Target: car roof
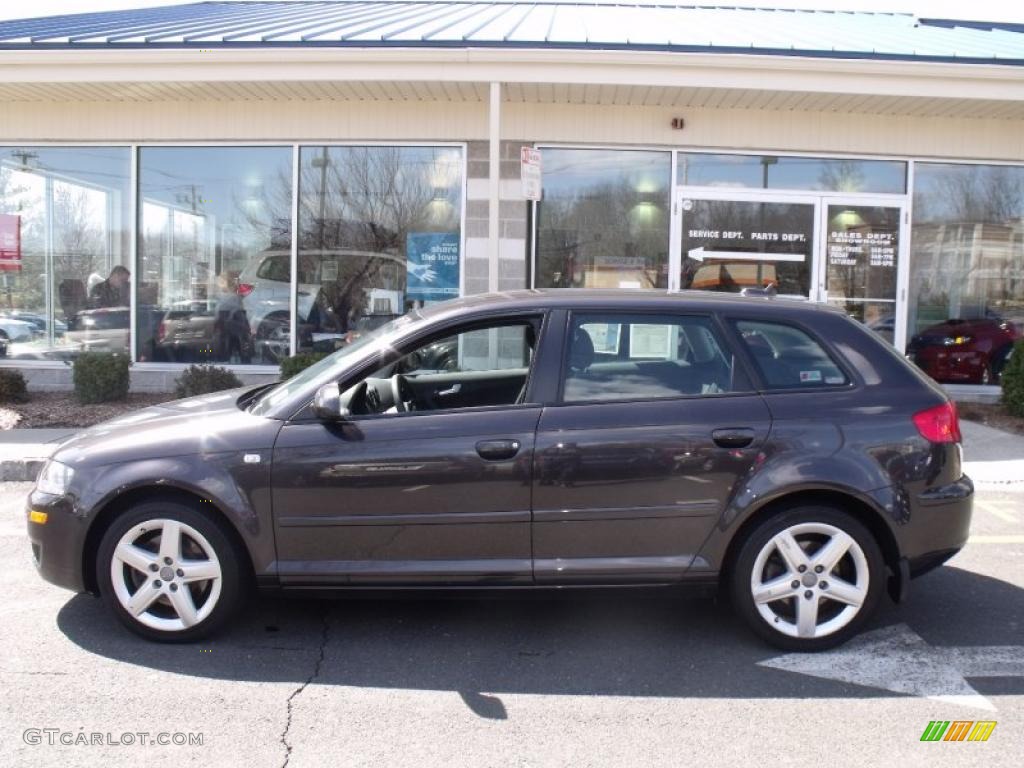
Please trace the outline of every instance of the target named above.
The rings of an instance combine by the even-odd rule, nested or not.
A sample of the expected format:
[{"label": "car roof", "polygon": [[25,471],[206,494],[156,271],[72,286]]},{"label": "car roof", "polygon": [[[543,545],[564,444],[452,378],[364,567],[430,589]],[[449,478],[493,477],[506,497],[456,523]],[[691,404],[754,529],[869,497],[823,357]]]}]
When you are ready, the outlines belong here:
[{"label": "car roof", "polygon": [[602,308],[677,311],[682,308],[710,311],[733,311],[756,307],[760,310],[771,307],[781,312],[793,311],[802,313],[826,311],[841,312],[838,308],[801,299],[743,295],[709,291],[686,290],[673,292],[647,289],[611,289],[558,288],[554,289],[529,289],[472,295],[435,304],[418,311],[425,318],[457,315],[478,310],[514,311],[536,309],[571,309]]}]

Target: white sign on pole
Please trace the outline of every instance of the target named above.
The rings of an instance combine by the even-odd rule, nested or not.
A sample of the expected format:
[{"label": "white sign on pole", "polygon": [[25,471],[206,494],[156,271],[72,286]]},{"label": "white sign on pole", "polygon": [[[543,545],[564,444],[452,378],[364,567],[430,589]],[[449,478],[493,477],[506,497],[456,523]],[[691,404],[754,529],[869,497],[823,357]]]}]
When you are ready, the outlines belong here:
[{"label": "white sign on pole", "polygon": [[542,195],[542,163],[540,150],[529,147],[521,147],[521,180],[524,199],[539,201]]}]

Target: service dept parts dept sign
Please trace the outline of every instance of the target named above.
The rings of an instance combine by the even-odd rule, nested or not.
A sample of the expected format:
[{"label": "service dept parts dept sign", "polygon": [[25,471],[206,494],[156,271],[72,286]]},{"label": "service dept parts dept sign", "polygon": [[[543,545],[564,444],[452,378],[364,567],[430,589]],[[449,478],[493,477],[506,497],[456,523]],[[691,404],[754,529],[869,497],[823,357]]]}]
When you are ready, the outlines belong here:
[{"label": "service dept parts dept sign", "polygon": [[407,299],[428,301],[449,299],[459,296],[460,271],[459,246],[459,233],[408,233],[407,238]]},{"label": "service dept parts dept sign", "polygon": [[541,200],[542,194],[542,159],[540,150],[529,147],[521,147],[521,174],[522,192],[525,199],[537,201]]}]

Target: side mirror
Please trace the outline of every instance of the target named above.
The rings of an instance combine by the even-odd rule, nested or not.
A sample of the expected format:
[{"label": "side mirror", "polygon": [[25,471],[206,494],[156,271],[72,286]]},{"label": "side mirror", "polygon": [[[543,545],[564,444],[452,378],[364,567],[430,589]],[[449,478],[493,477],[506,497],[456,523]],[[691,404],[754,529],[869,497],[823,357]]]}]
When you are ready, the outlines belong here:
[{"label": "side mirror", "polygon": [[341,405],[341,393],[337,382],[331,382],[320,387],[315,394],[312,404],[313,413],[317,418],[327,421],[337,421],[345,419],[349,414],[349,409]]}]

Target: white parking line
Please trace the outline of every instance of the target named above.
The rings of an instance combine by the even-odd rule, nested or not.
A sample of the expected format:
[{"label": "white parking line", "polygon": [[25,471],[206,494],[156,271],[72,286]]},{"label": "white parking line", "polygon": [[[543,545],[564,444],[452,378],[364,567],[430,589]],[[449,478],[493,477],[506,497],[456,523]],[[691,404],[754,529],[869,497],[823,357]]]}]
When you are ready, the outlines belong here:
[{"label": "white parking line", "polygon": [[971,544],[1024,544],[1024,535],[1005,534],[1003,535],[974,535],[969,538],[968,543]]},{"label": "white parking line", "polygon": [[1018,519],[1016,515],[1004,509],[1006,507],[1013,509],[1017,508],[1016,503],[1004,502],[977,501],[976,504],[980,509],[997,517],[1006,522],[1013,523],[1017,523]]}]

